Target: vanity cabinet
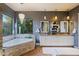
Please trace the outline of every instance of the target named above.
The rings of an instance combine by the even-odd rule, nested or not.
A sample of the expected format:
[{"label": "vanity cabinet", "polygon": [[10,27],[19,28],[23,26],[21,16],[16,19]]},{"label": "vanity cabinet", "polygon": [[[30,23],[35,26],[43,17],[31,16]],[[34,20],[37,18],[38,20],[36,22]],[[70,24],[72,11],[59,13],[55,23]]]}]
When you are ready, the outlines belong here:
[{"label": "vanity cabinet", "polygon": [[61,35],[63,36],[57,35],[58,36],[54,35],[40,35],[40,46],[73,46],[74,43],[72,42],[74,41],[73,36],[65,36]]},{"label": "vanity cabinet", "polygon": [[35,44],[32,40],[31,42],[25,43],[15,46],[7,48],[5,48],[4,53],[5,56],[18,56],[23,54],[34,49],[35,48]]}]

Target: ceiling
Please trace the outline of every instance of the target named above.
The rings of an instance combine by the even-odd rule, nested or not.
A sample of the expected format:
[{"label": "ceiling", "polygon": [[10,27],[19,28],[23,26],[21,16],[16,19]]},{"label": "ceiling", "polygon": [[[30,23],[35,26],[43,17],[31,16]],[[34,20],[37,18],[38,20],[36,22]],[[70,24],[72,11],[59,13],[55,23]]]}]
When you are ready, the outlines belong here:
[{"label": "ceiling", "polygon": [[10,7],[12,9],[16,11],[67,11],[72,9],[79,5],[79,3],[6,3],[6,5]]}]

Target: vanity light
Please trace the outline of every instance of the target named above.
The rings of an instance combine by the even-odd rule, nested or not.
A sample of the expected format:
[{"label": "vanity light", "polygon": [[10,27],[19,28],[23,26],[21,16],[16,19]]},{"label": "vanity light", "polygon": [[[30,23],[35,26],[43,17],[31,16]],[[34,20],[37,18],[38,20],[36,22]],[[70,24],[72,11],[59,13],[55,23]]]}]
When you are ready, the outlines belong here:
[{"label": "vanity light", "polygon": [[45,21],[46,20],[46,16],[44,16]]},{"label": "vanity light", "polygon": [[71,19],[70,18],[70,16],[67,16],[67,20]]},{"label": "vanity light", "polygon": [[51,20],[53,21],[55,21],[59,18],[56,16],[53,17],[52,15]]},{"label": "vanity light", "polygon": [[58,18],[56,15],[54,19],[57,20]]},{"label": "vanity light", "polygon": [[46,14],[46,9],[44,9],[44,15],[43,19],[46,20],[47,19]]},{"label": "vanity light", "polygon": [[21,23],[22,25],[25,17],[25,15],[23,13],[21,13],[18,15]]}]

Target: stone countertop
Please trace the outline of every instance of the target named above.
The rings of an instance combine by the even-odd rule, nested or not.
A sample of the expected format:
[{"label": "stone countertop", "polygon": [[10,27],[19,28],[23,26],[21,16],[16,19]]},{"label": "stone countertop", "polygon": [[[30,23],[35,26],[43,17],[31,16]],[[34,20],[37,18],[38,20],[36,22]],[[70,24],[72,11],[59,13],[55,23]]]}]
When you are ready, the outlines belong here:
[{"label": "stone countertop", "polygon": [[24,38],[26,39],[22,38],[24,39],[16,38],[18,39],[11,40],[7,42],[3,43],[3,47],[4,49],[7,48],[18,45],[23,43],[27,43],[28,42],[33,41],[33,39],[28,39]]},{"label": "stone countertop", "polygon": [[71,36],[73,35],[67,34],[39,34],[42,36]]}]

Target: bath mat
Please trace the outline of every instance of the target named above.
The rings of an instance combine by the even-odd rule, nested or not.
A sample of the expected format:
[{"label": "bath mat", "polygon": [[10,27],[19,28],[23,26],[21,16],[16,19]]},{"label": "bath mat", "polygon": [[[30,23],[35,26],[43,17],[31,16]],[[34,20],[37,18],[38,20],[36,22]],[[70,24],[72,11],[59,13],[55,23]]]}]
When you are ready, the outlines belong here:
[{"label": "bath mat", "polygon": [[70,47],[42,47],[42,50],[43,54],[50,54],[55,56],[57,55],[60,56],[58,55],[63,56],[79,56],[79,49]]}]

